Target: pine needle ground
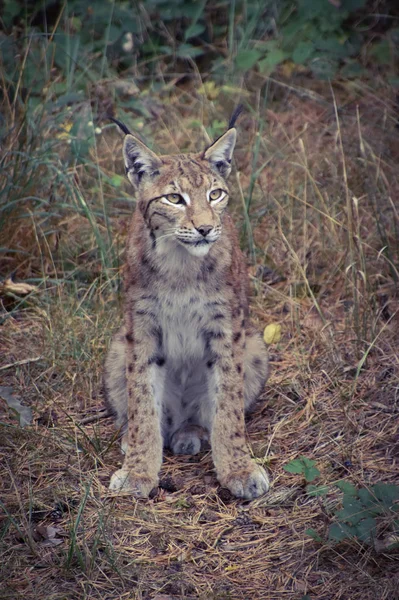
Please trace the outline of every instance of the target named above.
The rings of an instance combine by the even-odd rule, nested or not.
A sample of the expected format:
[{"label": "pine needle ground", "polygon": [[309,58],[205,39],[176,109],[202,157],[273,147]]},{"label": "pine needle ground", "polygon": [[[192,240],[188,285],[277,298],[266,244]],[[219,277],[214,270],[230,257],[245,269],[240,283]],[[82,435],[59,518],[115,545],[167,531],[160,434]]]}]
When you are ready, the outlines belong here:
[{"label": "pine needle ground", "polygon": [[[112,422],[102,417],[102,366],[109,339],[121,321],[120,281],[123,268],[123,248],[132,204],[128,185],[113,176],[122,174],[120,137],[113,127],[104,128],[91,155],[91,166],[72,168],[73,190],[57,178],[42,213],[30,211],[29,199],[17,210],[12,206],[2,231],[3,247],[12,248],[1,260],[2,273],[35,287],[25,295],[3,282],[0,379],[33,411],[33,423],[21,429],[17,416],[1,399],[1,599],[170,598],[260,599],[301,598],[366,600],[398,598],[398,553],[381,553],[355,539],[333,545],[326,536],[343,496],[334,484],[341,479],[366,487],[377,482],[398,483],[398,229],[398,149],[394,101],[384,89],[377,95],[365,87],[313,84],[308,81],[289,87],[274,83],[270,88],[266,107],[259,93],[247,91],[248,111],[241,120],[231,207],[242,232],[243,247],[249,250],[253,316],[260,329],[273,322],[282,325],[282,338],[270,347],[272,375],[248,422],[248,436],[256,459],[268,466],[273,483],[269,495],[249,503],[236,500],[218,486],[209,452],[192,458],[165,454],[159,490],[147,501],[111,495],[106,486],[122,459]],[[199,115],[207,125],[227,118],[225,107],[234,104],[222,91],[212,100],[183,85],[152,102],[158,121],[142,119],[146,134],[162,151],[199,150],[206,141]],[[315,460],[320,472],[317,484],[327,486],[327,495],[311,497],[301,476],[285,472],[283,466],[300,455]],[[69,210],[60,204],[66,190],[78,200]],[[40,171],[31,183],[31,195],[40,194]],[[59,152],[67,151],[67,138],[57,140]],[[99,186],[93,164],[101,170],[103,185]],[[309,528],[318,532],[321,542],[308,535]]]}]

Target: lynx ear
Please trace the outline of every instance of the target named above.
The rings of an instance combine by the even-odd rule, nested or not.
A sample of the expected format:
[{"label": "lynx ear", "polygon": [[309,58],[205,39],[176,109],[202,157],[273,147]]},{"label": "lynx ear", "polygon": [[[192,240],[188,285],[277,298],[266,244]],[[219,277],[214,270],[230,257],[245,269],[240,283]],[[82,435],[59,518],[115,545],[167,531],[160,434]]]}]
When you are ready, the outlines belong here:
[{"label": "lynx ear", "polygon": [[158,174],[159,168],[162,164],[160,158],[143,143],[137,138],[131,134],[127,134],[124,139],[123,152],[126,173],[130,181],[134,187],[138,186],[145,175],[153,176]]},{"label": "lynx ear", "polygon": [[224,178],[227,178],[231,170],[231,162],[236,141],[237,132],[235,128],[231,128],[209,147],[205,151],[202,156],[203,160],[208,160],[213,168],[219,172]]}]

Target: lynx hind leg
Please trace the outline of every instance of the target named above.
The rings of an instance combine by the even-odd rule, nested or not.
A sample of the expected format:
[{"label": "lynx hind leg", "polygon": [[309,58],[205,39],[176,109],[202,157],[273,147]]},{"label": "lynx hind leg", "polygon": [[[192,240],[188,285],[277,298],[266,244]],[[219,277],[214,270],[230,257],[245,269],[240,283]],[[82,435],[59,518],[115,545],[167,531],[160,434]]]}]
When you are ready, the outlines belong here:
[{"label": "lynx hind leg", "polygon": [[249,410],[252,405],[260,394],[268,378],[269,373],[268,354],[267,348],[260,334],[253,328],[246,330],[246,347],[243,358],[244,378],[244,389],[245,409]]},{"label": "lynx hind leg", "polygon": [[188,425],[183,426],[174,433],[171,439],[170,446],[175,455],[181,454],[186,455],[195,455],[199,453],[202,447],[209,439],[208,432],[202,427],[198,425],[192,425],[188,424]]},{"label": "lynx hind leg", "polygon": [[113,338],[106,358],[105,365],[104,385],[105,393],[105,401],[107,406],[112,412],[115,418],[115,423],[118,430],[120,430],[122,440],[121,442],[122,450],[125,454],[127,443],[126,435],[127,427],[127,397],[126,366],[125,355],[126,351],[125,342],[125,329],[123,326]]}]

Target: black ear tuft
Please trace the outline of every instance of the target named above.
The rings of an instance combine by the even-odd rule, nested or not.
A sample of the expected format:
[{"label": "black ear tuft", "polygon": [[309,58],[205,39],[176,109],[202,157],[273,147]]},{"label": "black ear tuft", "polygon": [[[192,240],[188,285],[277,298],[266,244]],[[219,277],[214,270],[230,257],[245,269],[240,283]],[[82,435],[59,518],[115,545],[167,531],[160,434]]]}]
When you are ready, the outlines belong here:
[{"label": "black ear tuft", "polygon": [[146,175],[152,177],[159,175],[159,169],[162,163],[161,159],[140,140],[130,133],[129,129],[120,121],[111,116],[107,116],[110,120],[117,124],[125,135],[123,146],[123,153],[125,165],[125,172],[133,186],[138,187],[142,180]]},{"label": "black ear tuft", "polygon": [[228,128],[229,129],[234,128],[237,120],[241,114],[243,112],[244,108],[242,104],[239,104],[234,110],[229,121]]},{"label": "black ear tuft", "polygon": [[130,133],[129,129],[120,121],[110,116],[108,116],[108,119],[112,121],[119,126],[119,127],[123,132],[125,135],[129,135]]}]

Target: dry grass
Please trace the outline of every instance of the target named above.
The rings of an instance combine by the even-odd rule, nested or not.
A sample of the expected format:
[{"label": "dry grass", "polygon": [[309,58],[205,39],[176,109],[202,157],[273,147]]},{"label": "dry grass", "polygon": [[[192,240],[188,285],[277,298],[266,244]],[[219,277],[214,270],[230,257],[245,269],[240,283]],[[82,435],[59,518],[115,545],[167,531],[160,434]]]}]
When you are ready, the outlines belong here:
[{"label": "dry grass", "polygon": [[[16,270],[18,280],[38,281],[38,290],[24,299],[2,290],[4,322],[1,331],[2,385],[9,385],[34,412],[33,424],[23,429],[3,401],[1,478],[1,598],[91,599],[204,598],[258,599],[301,598],[364,600],[398,598],[398,554],[380,554],[354,540],[335,545],[315,542],[305,531],[312,527],[325,537],[341,497],[333,483],[343,478],[363,486],[379,482],[398,483],[398,263],[397,162],[399,153],[392,100],[385,89],[373,94],[367,88],[317,86],[308,81],[288,89],[275,84],[265,110],[255,92],[247,96],[255,114],[242,117],[236,162],[238,169],[233,210],[240,225],[243,221],[241,189],[246,200],[255,179],[249,212],[253,228],[256,263],[250,267],[253,284],[252,313],[260,328],[273,321],[282,324],[282,340],[271,348],[272,375],[247,426],[255,457],[267,463],[274,483],[269,495],[250,503],[240,502],[218,487],[209,452],[192,458],[165,456],[158,492],[147,502],[108,494],[109,477],[122,460],[109,419],[86,421],[102,408],[101,371],[106,346],[120,319],[120,299],[114,290],[118,277],[117,262],[105,264],[92,223],[83,211],[51,218],[54,235],[49,235],[48,219],[33,214],[31,220],[10,221],[3,231],[8,246],[19,250],[3,257],[4,276]],[[221,118],[231,101],[222,94],[212,103],[187,86],[157,101],[158,123],[145,125],[145,130],[164,150],[199,148],[204,140],[203,129],[193,141],[192,120]],[[113,187],[105,184],[100,194],[90,170],[79,167],[74,173],[77,188],[90,206],[109,205],[112,237],[109,248],[115,258],[121,254],[128,220],[126,205],[112,203]],[[326,497],[309,497],[301,476],[287,473],[282,467],[300,454],[315,460],[321,472],[318,483],[330,486]],[[104,174],[120,173],[120,138],[109,128],[97,141],[98,163]],[[259,124],[264,125],[260,138],[258,162],[254,168],[252,150],[258,142]],[[102,239],[108,235],[105,220],[95,219]]]}]

